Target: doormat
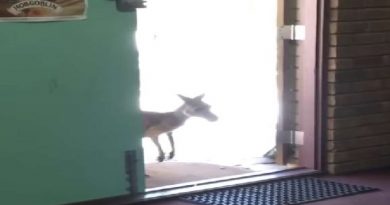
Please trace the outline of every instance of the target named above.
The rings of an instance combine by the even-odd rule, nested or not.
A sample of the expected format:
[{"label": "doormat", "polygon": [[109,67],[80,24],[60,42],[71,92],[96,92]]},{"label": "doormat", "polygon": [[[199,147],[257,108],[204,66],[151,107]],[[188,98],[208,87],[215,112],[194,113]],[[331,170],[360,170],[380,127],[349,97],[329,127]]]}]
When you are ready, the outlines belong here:
[{"label": "doormat", "polygon": [[188,195],[179,198],[187,202],[205,205],[294,205],[317,201],[334,198],[358,194],[366,192],[379,190],[379,189],[363,186],[345,184],[311,177],[305,177],[301,178],[298,178],[279,180],[272,182],[262,183],[251,185],[229,188]]}]

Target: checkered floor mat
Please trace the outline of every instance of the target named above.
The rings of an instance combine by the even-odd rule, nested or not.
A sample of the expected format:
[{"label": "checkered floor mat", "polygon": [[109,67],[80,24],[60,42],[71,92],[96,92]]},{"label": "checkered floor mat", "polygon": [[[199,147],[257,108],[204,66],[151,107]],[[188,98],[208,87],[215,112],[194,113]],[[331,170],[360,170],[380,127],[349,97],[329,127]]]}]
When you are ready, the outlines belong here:
[{"label": "checkered floor mat", "polygon": [[345,184],[311,177],[305,177],[303,178],[299,178],[280,180],[272,182],[258,184],[212,191],[196,194],[189,195],[179,198],[188,202],[206,205],[295,205],[310,202],[362,193],[370,191],[379,190],[374,188],[362,186]]}]

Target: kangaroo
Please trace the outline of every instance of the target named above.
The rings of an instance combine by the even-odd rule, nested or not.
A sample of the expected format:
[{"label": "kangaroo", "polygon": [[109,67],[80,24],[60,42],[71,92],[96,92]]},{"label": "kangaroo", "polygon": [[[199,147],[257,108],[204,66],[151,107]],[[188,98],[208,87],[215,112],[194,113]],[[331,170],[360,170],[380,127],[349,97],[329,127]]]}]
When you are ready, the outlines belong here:
[{"label": "kangaroo", "polygon": [[150,137],[157,148],[159,153],[157,160],[160,162],[164,161],[165,155],[159,142],[158,137],[163,133],[167,134],[170,144],[171,148],[171,152],[169,154],[168,159],[172,159],[175,155],[175,147],[173,138],[172,131],[182,126],[185,122],[185,121],[191,117],[200,117],[206,119],[210,121],[215,121],[219,118],[210,111],[210,106],[202,101],[204,94],[193,98],[186,97],[181,95],[178,95],[185,103],[173,112],[157,113],[159,112],[142,112],[143,117],[144,133],[144,137]]}]

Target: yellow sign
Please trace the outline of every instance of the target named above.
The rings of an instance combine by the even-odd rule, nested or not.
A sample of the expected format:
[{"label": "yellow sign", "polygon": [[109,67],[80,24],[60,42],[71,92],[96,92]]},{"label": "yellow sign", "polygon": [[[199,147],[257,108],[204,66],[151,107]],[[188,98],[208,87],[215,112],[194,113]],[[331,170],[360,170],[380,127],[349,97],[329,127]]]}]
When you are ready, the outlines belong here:
[{"label": "yellow sign", "polygon": [[87,0],[0,0],[0,21],[50,21],[71,20],[86,19]]}]

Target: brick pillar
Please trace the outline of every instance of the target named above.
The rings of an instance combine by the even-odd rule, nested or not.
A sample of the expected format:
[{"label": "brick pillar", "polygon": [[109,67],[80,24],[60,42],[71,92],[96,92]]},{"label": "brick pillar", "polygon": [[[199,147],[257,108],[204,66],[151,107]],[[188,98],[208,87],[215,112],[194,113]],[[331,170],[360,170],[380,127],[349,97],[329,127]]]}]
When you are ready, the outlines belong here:
[{"label": "brick pillar", "polygon": [[330,18],[329,33],[329,49],[328,70],[329,74],[328,83],[329,88],[328,111],[328,169],[330,173],[342,173],[381,167],[390,166],[390,0],[330,0],[330,10],[328,10]]}]

